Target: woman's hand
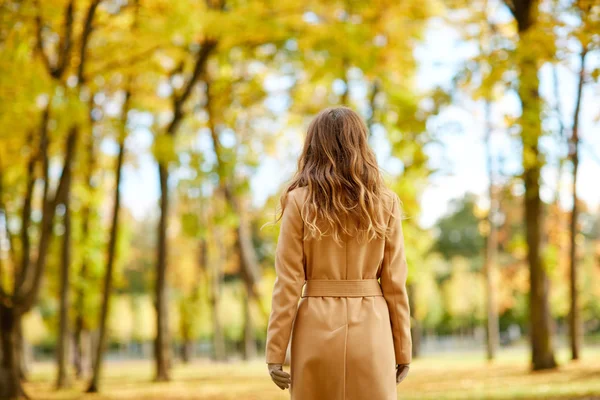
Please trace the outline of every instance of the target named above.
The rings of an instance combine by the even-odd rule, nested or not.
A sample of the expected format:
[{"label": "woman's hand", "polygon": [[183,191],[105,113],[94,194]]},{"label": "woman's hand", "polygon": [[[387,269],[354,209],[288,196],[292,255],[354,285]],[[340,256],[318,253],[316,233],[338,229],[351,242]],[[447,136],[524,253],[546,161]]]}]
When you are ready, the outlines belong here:
[{"label": "woman's hand", "polygon": [[398,366],[397,364],[396,379],[396,383],[399,384],[405,379],[408,374],[410,365],[408,364],[399,364]]},{"label": "woman's hand", "polygon": [[283,371],[282,364],[268,364],[268,370],[271,377],[273,381],[279,388],[283,390],[289,388],[291,381],[291,377],[289,373]]}]

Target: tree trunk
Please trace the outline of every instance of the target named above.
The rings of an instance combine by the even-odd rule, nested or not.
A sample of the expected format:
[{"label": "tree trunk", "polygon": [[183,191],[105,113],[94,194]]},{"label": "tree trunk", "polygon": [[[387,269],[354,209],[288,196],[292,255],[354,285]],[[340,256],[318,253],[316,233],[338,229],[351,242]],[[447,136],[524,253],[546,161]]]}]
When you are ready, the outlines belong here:
[{"label": "tree trunk", "polygon": [[543,223],[543,212],[540,194],[540,178],[543,161],[539,148],[539,139],[542,134],[541,118],[542,104],[539,92],[538,61],[535,52],[530,50],[536,45],[536,38],[532,36],[537,17],[538,0],[514,0],[507,3],[517,23],[519,38],[517,49],[519,76],[519,86],[518,90],[522,111],[519,121],[521,130],[523,177],[525,188],[525,212],[526,240],[528,247],[527,257],[530,271],[530,292],[529,296],[531,357],[533,370],[542,370],[556,367],[552,343],[551,328],[551,316],[548,300],[549,282],[540,252]]},{"label": "tree trunk", "polygon": [[222,325],[219,314],[220,312],[219,299],[212,299],[213,315],[213,357],[215,361],[226,361],[227,357],[225,343],[225,338],[223,332]]},{"label": "tree trunk", "polygon": [[256,302],[258,295],[256,288],[258,279],[257,273],[259,269],[250,231],[238,200],[227,190],[229,194],[227,195],[232,209],[238,216],[237,238],[236,242],[240,263],[241,274],[244,281],[246,295],[243,300],[244,324],[244,341],[243,354],[245,360],[250,360],[256,357],[257,351],[251,312],[251,305]]},{"label": "tree trunk", "polygon": [[92,369],[96,362],[97,351],[96,351],[99,338],[99,329],[95,329],[88,332],[88,339],[87,344],[88,348],[89,362]]},{"label": "tree trunk", "polygon": [[68,384],[67,377],[67,365],[69,345],[69,310],[70,304],[69,295],[70,287],[69,278],[71,258],[71,223],[70,198],[71,180],[70,173],[66,184],[64,205],[65,211],[63,220],[64,228],[64,232],[62,246],[62,261],[60,273],[60,282],[59,331],[57,341],[57,354],[56,358],[57,364],[57,378],[56,385],[57,389],[65,388]]},{"label": "tree trunk", "polygon": [[89,340],[90,336],[89,331],[84,329],[82,317],[78,316],[75,325],[73,337],[73,347],[74,351],[73,358],[75,373],[77,379],[83,379],[87,377],[90,369],[91,361],[89,358],[90,347]]},{"label": "tree trunk", "polygon": [[255,339],[254,328],[251,313],[251,304],[253,303],[254,297],[252,293],[252,288],[248,282],[246,282],[246,295],[243,300],[244,318],[244,359],[248,361],[256,358],[257,354],[256,337]]},{"label": "tree trunk", "polygon": [[7,307],[3,304],[0,304],[0,396],[0,400],[10,400],[26,398],[26,396],[21,385],[20,374],[20,360],[16,350],[17,346],[17,328],[20,323],[21,319],[20,315],[15,312],[14,308]]},{"label": "tree trunk", "polygon": [[[21,230],[20,234],[21,238],[21,267],[19,276],[19,280],[15,281],[15,289],[24,283],[27,277],[25,271],[28,271],[30,260],[30,247],[31,249],[29,230],[31,219],[32,202],[35,183],[35,168],[37,161],[37,157],[32,155],[28,161],[26,182],[27,181],[21,219]],[[45,110],[42,117],[41,134],[41,139],[40,148],[46,139],[47,127],[49,116],[49,104]],[[31,134],[28,139],[33,144],[33,138]]]},{"label": "tree trunk", "polygon": [[[85,305],[86,290],[85,282],[89,279],[88,262],[87,256],[84,251],[79,272],[79,278],[80,284],[76,292],[75,306],[76,314],[74,337],[74,355],[73,359],[76,377],[80,379],[88,376],[91,364],[89,357],[90,352],[89,345],[86,341],[89,337],[89,333],[87,323]],[[93,133],[88,137],[87,150],[87,160],[86,183],[87,195],[91,197],[95,189],[93,174],[96,166],[95,142],[96,138]],[[91,205],[89,201],[83,206],[82,217],[82,234],[81,241],[84,247],[89,246],[92,216]],[[90,115],[90,124],[93,124],[93,120]]]},{"label": "tree trunk", "polygon": [[19,359],[20,372],[19,374],[20,378],[23,382],[27,381],[27,375],[29,371],[29,345],[26,341],[23,335],[22,326],[22,319],[17,328],[17,352]]},{"label": "tree trunk", "polygon": [[166,291],[167,241],[166,235],[169,203],[168,179],[169,177],[168,168],[163,162],[159,162],[159,174],[161,194],[160,201],[160,219],[158,229],[157,268],[156,286],[155,289],[157,318],[156,334],[154,350],[155,350],[156,374],[155,381],[169,381],[170,356],[168,314]]},{"label": "tree trunk", "polygon": [[496,289],[494,281],[495,265],[498,245],[495,221],[496,212],[499,206],[497,197],[495,194],[494,181],[493,160],[491,140],[492,129],[491,124],[491,106],[489,102],[486,102],[486,139],[487,161],[489,186],[488,189],[488,194],[490,205],[487,219],[489,231],[486,242],[484,272],[486,284],[486,304],[487,318],[486,325],[487,359],[491,361],[495,358],[499,340],[499,323],[495,296],[496,294]]},{"label": "tree trunk", "polygon": [[556,367],[552,344],[551,321],[550,309],[548,300],[549,282],[540,252],[542,232],[544,224],[542,204],[540,196],[540,179],[542,163],[539,147],[539,139],[541,135],[541,101],[538,89],[539,85],[537,60],[533,52],[523,50],[527,42],[522,35],[519,43],[522,53],[519,61],[520,73],[519,95],[522,106],[522,115],[520,119],[523,148],[522,164],[524,168],[523,177],[525,185],[525,207],[526,239],[528,247],[527,257],[530,270],[530,291],[529,300],[530,322],[530,336],[532,351],[532,366],[534,370],[542,370]]},{"label": "tree trunk", "polygon": [[580,352],[582,335],[582,330],[578,302],[578,288],[577,259],[576,238],[577,234],[578,202],[576,187],[577,183],[578,167],[579,162],[577,154],[572,157],[573,167],[573,175],[572,192],[573,203],[570,222],[570,252],[569,256],[570,260],[570,303],[569,326],[571,356],[573,360],[578,360],[580,356]]},{"label": "tree trunk", "polygon": [[188,364],[191,360],[193,356],[193,342],[189,337],[185,337],[182,342],[181,347],[181,359],[184,364]]},{"label": "tree trunk", "polygon": [[73,367],[75,371],[75,375],[76,379],[81,379],[84,377],[83,372],[83,361],[81,349],[82,349],[82,337],[83,331],[81,326],[78,320],[75,323],[73,337]]},{"label": "tree trunk", "polygon": [[409,284],[407,288],[409,298],[411,321],[411,326],[412,348],[412,354],[413,358],[418,358],[420,355],[421,346],[422,330],[420,322],[416,316],[417,304],[416,305],[415,293],[416,289],[414,284]]},{"label": "tree trunk", "polygon": [[585,60],[587,52],[585,48],[581,54],[580,60],[581,62],[577,92],[576,104],[573,121],[573,129],[571,139],[569,145],[569,155],[573,165],[572,198],[573,202],[570,223],[570,252],[569,256],[570,260],[570,305],[569,326],[571,355],[573,360],[578,360],[580,356],[580,352],[583,333],[578,303],[578,281],[576,240],[577,234],[578,205],[577,186],[579,162],[579,118],[585,74]]},{"label": "tree trunk", "polygon": [[218,234],[216,237],[218,250],[218,256],[213,265],[211,277],[211,299],[210,297],[213,320],[213,348],[214,352],[213,356],[215,361],[226,361],[226,356],[225,343],[220,316],[220,308],[221,286],[222,278],[221,267],[224,262],[226,252],[225,251],[222,240],[222,235]]},{"label": "tree trunk", "polygon": [[[118,236],[118,225],[120,209],[120,186],[122,174],[122,167],[125,149],[125,134],[122,134],[119,144],[119,151],[115,170],[116,180],[114,188],[114,197],[112,222],[109,242],[107,262],[103,290],[103,298],[99,324],[99,337],[96,348],[96,354],[94,359],[93,372],[92,378],[87,389],[87,393],[96,393],[99,389],[98,384],[100,376],[104,351],[107,339],[106,325],[109,312],[110,297],[112,290],[114,265],[116,257],[116,247]],[[126,105],[129,98],[129,93],[126,96]],[[127,111],[127,105],[123,108]]]},{"label": "tree trunk", "polygon": [[[234,197],[229,188],[225,188],[226,196],[232,210],[238,217],[238,225],[236,229],[236,245],[240,263],[240,271],[246,287],[248,302],[254,301],[258,299],[258,295],[256,287],[260,279],[259,274],[259,266],[257,261],[256,254],[252,240],[252,235],[243,209],[238,198]],[[248,314],[246,322],[251,318]]]}]

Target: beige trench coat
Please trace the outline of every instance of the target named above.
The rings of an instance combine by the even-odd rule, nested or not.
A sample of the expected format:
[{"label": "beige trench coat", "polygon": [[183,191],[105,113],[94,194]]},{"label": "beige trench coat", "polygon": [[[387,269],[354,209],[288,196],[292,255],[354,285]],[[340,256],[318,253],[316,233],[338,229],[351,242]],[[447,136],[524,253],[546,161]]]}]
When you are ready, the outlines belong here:
[{"label": "beige trench coat", "polygon": [[266,363],[284,363],[288,344],[291,336],[291,397],[295,400],[396,400],[395,364],[408,364],[411,360],[410,317],[408,299],[405,285],[407,274],[399,200],[395,194],[386,206],[387,213],[379,216],[393,227],[389,240],[379,239],[360,243],[354,237],[345,237],[341,247],[329,236],[318,239],[304,239],[305,228],[300,212],[308,191],[304,188],[297,188],[288,195],[277,246],[275,266],[277,275],[272,296],[272,309],[267,330]]}]

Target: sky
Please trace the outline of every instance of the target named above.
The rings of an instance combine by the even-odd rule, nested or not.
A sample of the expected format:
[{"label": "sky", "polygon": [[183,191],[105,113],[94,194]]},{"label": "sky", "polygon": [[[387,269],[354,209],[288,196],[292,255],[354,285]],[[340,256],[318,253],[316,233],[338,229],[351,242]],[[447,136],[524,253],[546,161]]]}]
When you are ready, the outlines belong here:
[{"label": "sky", "polygon": [[[439,171],[433,175],[421,198],[421,214],[416,218],[425,229],[434,225],[437,219],[447,213],[452,200],[461,197],[468,192],[479,194],[484,203],[488,185],[488,175],[484,142],[484,115],[482,105],[465,102],[447,108],[428,123],[428,129],[435,132],[438,143],[426,147],[431,167]],[[473,50],[460,41],[457,33],[435,18],[429,25],[424,41],[414,51],[419,64],[416,80],[418,90],[426,91],[436,86],[447,86],[464,59],[470,56]],[[156,213],[159,195],[156,163],[152,156],[152,134],[142,123],[128,139],[127,146],[137,154],[136,163],[125,165],[122,187],[123,201],[136,218],[145,218]],[[578,191],[580,198],[597,212],[600,205],[600,131],[599,123],[600,93],[589,87],[585,89],[580,122],[582,143]],[[270,195],[276,194],[282,183],[290,179],[295,171],[296,161],[302,147],[303,132],[288,129],[277,146],[276,156],[264,156],[251,181],[253,204],[259,208]],[[518,174],[521,168],[519,143],[498,128],[492,134],[492,146],[495,159],[501,158],[503,174]],[[578,66],[574,59],[570,64],[558,69],[561,108],[568,127],[571,123],[576,89],[576,76],[574,72]],[[556,189],[557,175],[554,159],[563,149],[547,138],[541,144],[549,155],[548,164],[542,171],[543,183],[541,194],[543,200],[552,201]],[[390,156],[390,149],[385,139],[385,132],[374,131],[371,142],[381,167],[385,170],[395,172],[399,162]],[[509,113],[517,115],[519,111],[518,100],[515,95],[507,94],[491,110],[493,124],[501,128],[504,114]],[[552,89],[552,71],[548,65],[540,70],[541,94],[551,102],[556,101]],[[570,173],[565,173],[561,182],[561,206],[571,207]],[[273,110],[283,103],[278,97],[266,99]],[[600,65],[600,56],[592,54],[587,65]],[[358,85],[350,87],[351,94],[359,95],[362,88]],[[207,140],[202,146],[210,146]],[[275,90],[279,83],[274,83]]]}]

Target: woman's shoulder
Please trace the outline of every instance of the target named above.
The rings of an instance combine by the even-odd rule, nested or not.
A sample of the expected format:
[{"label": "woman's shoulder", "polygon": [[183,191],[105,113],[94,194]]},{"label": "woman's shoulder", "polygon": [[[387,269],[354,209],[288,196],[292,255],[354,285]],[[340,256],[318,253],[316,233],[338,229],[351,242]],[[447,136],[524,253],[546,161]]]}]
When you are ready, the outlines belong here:
[{"label": "woman's shoulder", "polygon": [[388,210],[394,209],[393,208],[395,204],[400,202],[398,194],[390,188],[386,186],[383,190],[382,193],[382,200]]},{"label": "woman's shoulder", "polygon": [[399,195],[394,191],[390,188],[386,187],[381,196],[383,205],[381,209],[385,220],[389,221],[394,216],[398,216],[402,214],[401,207],[401,201]]},{"label": "woman's shoulder", "polygon": [[284,206],[287,207],[292,206],[297,209],[301,210],[305,202],[307,190],[305,187],[297,187],[282,193],[282,198],[285,204]]},{"label": "woman's shoulder", "polygon": [[288,192],[288,197],[299,201],[304,199],[306,196],[308,192],[308,188],[305,186],[298,186]]}]

